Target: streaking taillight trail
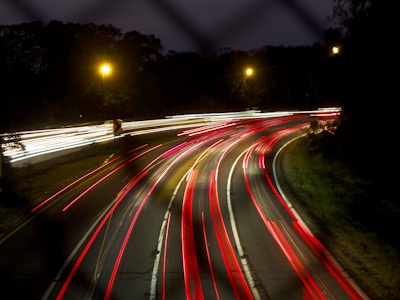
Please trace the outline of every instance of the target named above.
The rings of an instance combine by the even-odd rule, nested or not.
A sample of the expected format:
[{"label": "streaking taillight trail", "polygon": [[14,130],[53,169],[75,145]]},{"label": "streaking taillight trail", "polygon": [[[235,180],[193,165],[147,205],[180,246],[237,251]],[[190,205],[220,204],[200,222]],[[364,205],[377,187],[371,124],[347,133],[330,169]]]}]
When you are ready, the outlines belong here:
[{"label": "streaking taillight trail", "polygon": [[[78,258],[69,274],[56,298],[58,299],[62,299],[74,276],[80,265],[90,248],[93,244],[100,232],[103,228],[115,210],[127,194],[135,185],[130,182],[130,189],[125,189],[124,194],[120,196],[111,208],[107,213],[102,219],[100,223],[97,227],[95,231],[92,235],[84,248]],[[142,173],[140,177],[135,179],[135,183],[139,182],[147,173]]]},{"label": "streaking taillight trail", "polygon": [[313,276],[302,263],[295,250],[282,230],[276,221],[269,220],[259,203],[262,200],[257,199],[250,184],[247,170],[250,158],[254,151],[258,154],[258,165],[260,169],[264,170],[266,181],[270,189],[282,205],[293,220],[291,224],[322,263],[342,287],[351,299],[365,299],[340,270],[330,257],[327,250],[323,246],[302,223],[296,216],[281,195],[274,184],[265,168],[265,162],[268,154],[279,140],[287,134],[305,128],[306,124],[301,124],[296,126],[282,130],[277,131],[265,137],[260,138],[253,146],[248,149],[244,155],[242,166],[245,183],[250,197],[260,217],[268,230],[282,250],[285,255],[304,285],[304,299],[325,299],[329,298],[315,281]]},{"label": "streaking taillight trail", "polygon": [[[129,177],[128,182],[119,190],[113,204],[101,218],[69,270],[56,299],[65,298],[70,289],[71,284],[86,256],[110,221],[111,216],[125,199],[131,201],[129,213],[121,214],[126,219],[118,221],[125,226],[113,230],[118,236],[115,253],[106,261],[112,264],[104,271],[102,281],[108,283],[101,289],[105,299],[113,299],[115,284],[124,278],[120,269],[129,244],[134,240],[139,217],[147,205],[151,203],[157,187],[162,187],[169,180],[167,176],[176,172],[182,178],[174,191],[165,213],[158,238],[149,294],[151,300],[158,298],[166,299],[174,293],[168,269],[168,259],[181,262],[184,291],[182,295],[187,299],[205,299],[213,293],[213,298],[222,299],[228,295],[232,295],[237,299],[260,299],[246,260],[237,239],[238,233],[226,219],[227,204],[220,200],[219,190],[220,174],[226,174],[226,169],[222,169],[224,163],[231,160],[236,146],[247,143],[254,140],[253,144],[239,155],[243,156],[242,165],[242,190],[249,195],[247,202],[255,207],[257,216],[262,220],[260,228],[268,234],[281,256],[285,260],[302,289],[303,299],[329,299],[324,286],[309,266],[291,237],[295,233],[306,244],[352,299],[362,299],[358,292],[336,266],[317,239],[303,226],[281,195],[268,172],[270,154],[282,138],[307,128],[308,123],[302,123],[301,116],[284,116],[276,119],[251,122],[247,120],[223,121],[185,130],[179,135],[181,141],[168,148],[161,144],[145,150],[141,147],[135,150],[143,150],[130,159],[118,165],[114,169],[91,184],[82,192],[67,203],[61,211],[66,211],[76,203],[86,198],[93,189],[139,158],[143,161],[148,161],[144,167]],[[277,199],[273,205],[281,207],[288,213],[282,213],[283,218],[292,218],[292,222],[282,222],[272,218],[267,214],[268,205],[259,205],[264,200],[256,198],[263,190],[256,191],[257,187],[248,175],[258,167],[268,190],[268,195]],[[176,224],[179,224],[180,255],[172,254],[171,249],[177,246],[170,243],[171,230],[175,230],[172,237],[176,240]],[[175,202],[180,201],[172,214],[172,203],[178,194],[182,195]],[[35,211],[55,198],[51,197],[31,211]],[[273,129],[284,125],[285,129]],[[232,231],[236,241],[231,240]],[[286,125],[294,120],[293,126]],[[101,272],[100,268],[96,269],[96,274]],[[184,188],[180,188],[181,183],[185,184]],[[271,132],[260,137],[266,131]],[[182,142],[183,136],[188,138]],[[225,277],[221,279],[222,271]]]},{"label": "streaking taillight trail", "polygon": [[181,224],[183,267],[186,292],[186,299],[204,299],[203,291],[202,290],[197,258],[194,236],[193,221],[192,211],[193,193],[197,172],[196,170],[193,170],[188,180],[187,186],[185,190],[182,208]]},{"label": "streaking taillight trail", "polygon": [[212,279],[213,284],[215,293],[217,299],[220,299],[220,296],[218,291],[217,284],[213,267],[210,254],[209,245],[208,247],[209,243],[207,236],[205,219],[204,218],[204,212],[202,212],[202,225],[204,237],[205,244],[207,256],[207,258]]},{"label": "streaking taillight trail", "polygon": [[253,296],[235,254],[224,223],[219,203],[217,189],[216,185],[215,170],[211,171],[210,178],[209,194],[210,212],[212,217],[213,225],[222,257],[227,271],[228,276],[237,299],[253,299]]}]

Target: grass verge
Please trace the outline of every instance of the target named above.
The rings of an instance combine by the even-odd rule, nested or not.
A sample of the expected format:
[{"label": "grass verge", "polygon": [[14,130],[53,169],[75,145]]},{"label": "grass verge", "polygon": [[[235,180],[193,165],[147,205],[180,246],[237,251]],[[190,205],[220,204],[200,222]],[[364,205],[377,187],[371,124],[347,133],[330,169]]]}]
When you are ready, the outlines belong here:
[{"label": "grass verge", "polygon": [[[279,160],[280,180],[284,186],[284,190],[293,206],[313,233],[325,246],[349,275],[364,291],[372,299],[400,299],[400,261],[399,250],[396,244],[397,237],[392,235],[393,241],[382,237],[380,230],[381,226],[374,227],[376,219],[373,213],[383,208],[373,207],[380,201],[374,201],[375,194],[370,194],[374,184],[368,179],[355,176],[347,166],[337,161],[327,159],[319,153],[310,151],[307,142],[307,136],[293,142],[284,149]],[[359,215],[367,212],[371,215]]]}]

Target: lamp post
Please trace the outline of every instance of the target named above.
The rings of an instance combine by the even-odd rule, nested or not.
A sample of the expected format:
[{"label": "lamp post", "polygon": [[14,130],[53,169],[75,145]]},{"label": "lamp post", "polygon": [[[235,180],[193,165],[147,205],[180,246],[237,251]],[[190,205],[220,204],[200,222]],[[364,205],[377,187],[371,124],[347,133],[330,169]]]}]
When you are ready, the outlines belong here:
[{"label": "lamp post", "polygon": [[253,90],[253,84],[251,84],[251,79],[248,83],[247,81],[249,77],[250,79],[254,74],[254,69],[251,67],[246,67],[244,71],[244,78],[242,90],[242,95],[243,99],[245,102],[246,106],[250,107],[252,105],[249,105],[251,101]]}]

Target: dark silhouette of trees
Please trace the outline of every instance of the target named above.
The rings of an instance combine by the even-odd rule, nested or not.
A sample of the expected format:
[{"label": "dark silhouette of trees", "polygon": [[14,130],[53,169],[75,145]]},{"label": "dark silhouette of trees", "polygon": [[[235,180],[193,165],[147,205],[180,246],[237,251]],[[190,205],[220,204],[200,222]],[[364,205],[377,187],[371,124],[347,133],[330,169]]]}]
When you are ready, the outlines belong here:
[{"label": "dark silhouette of trees", "polygon": [[[308,109],[330,106],[342,106],[342,112],[338,129],[325,142],[326,156],[344,161],[360,174],[367,175],[380,185],[382,204],[394,188],[394,176],[382,176],[397,158],[394,148],[388,143],[397,129],[394,125],[397,75],[394,69],[397,56],[395,48],[394,4],[380,0],[363,1],[353,0],[334,0],[334,13],[330,19],[332,27],[325,31],[326,43],[300,47],[267,46],[247,52],[225,49],[219,54],[203,54],[188,52],[166,52],[160,40],[153,35],[146,35],[133,31],[123,34],[121,30],[110,25],[63,23],[59,21],[22,23],[18,25],[0,26],[0,91],[1,95],[0,124],[1,133],[86,122],[101,122],[105,120],[162,118],[166,115],[205,112],[234,111],[256,108],[266,111]],[[103,61],[112,64],[113,74],[103,78],[98,69]],[[248,77],[244,72],[247,67],[253,68],[254,74]],[[335,44],[340,50],[338,54],[333,54],[331,50]]]},{"label": "dark silhouette of trees", "polygon": [[376,174],[378,180],[385,182],[385,185],[392,185],[389,176],[381,176],[387,172],[387,164],[391,164],[396,157],[389,143],[392,133],[396,128],[394,124],[395,117],[394,100],[396,93],[396,76],[393,69],[397,54],[392,44],[396,36],[395,28],[394,5],[388,1],[377,1],[336,0],[334,8],[334,13],[331,19],[333,26],[329,32],[328,36],[332,42],[339,37],[336,41],[342,48],[341,54],[334,58],[336,73],[339,74],[340,104],[343,110],[342,125],[338,133],[338,139],[341,138],[340,145],[343,149],[341,151],[349,163],[353,164],[363,172]]},{"label": "dark silhouette of trees", "polygon": [[[1,71],[4,100],[7,105],[7,113],[3,109],[4,114],[2,126],[11,130],[48,126],[86,121],[101,120],[123,111],[128,108],[130,93],[127,97],[125,77],[134,78],[127,71],[131,67],[123,61],[117,60],[120,56],[121,43],[125,43],[125,48],[132,52],[122,38],[121,31],[111,26],[99,26],[92,24],[83,25],[70,23],[66,24],[57,21],[53,21],[46,25],[39,22],[10,26],[1,26],[1,50],[4,54]],[[118,82],[114,77],[107,78],[107,82],[103,83],[97,69],[102,61],[112,61],[117,67]],[[149,41],[146,55],[150,55],[149,49],[154,46]],[[139,59],[149,59],[143,56]],[[128,32],[127,37],[132,34]],[[153,40],[149,39],[154,45]]]},{"label": "dark silhouette of trees", "polygon": [[[1,92],[7,109],[2,110],[2,132],[95,121],[100,122],[111,119],[137,119],[156,118],[178,113],[233,111],[254,108],[271,111],[275,110],[315,108],[328,105],[337,106],[339,97],[332,92],[338,90],[330,74],[334,66],[326,48],[319,44],[301,47],[277,47],[267,46],[250,52],[225,50],[220,55],[212,54],[202,55],[191,52],[166,52],[160,40],[153,35],[146,35],[133,31],[122,34],[121,30],[110,25],[66,23],[52,21],[47,24],[35,22],[9,26],[0,26],[0,49],[1,55],[0,72],[2,88]],[[98,70],[102,62],[111,62],[113,70],[112,75],[102,77]],[[251,77],[244,73],[248,66],[255,71]]]},{"label": "dark silhouette of trees", "polygon": [[[396,184],[397,177],[393,175],[392,166],[398,166],[397,148],[390,142],[397,138],[394,134],[397,128],[394,123],[396,119],[395,99],[397,94],[395,81],[397,77],[393,71],[397,56],[391,42],[395,40],[394,11],[394,5],[386,1],[374,0],[370,1],[344,0],[337,0],[332,18],[334,26],[326,32],[328,45],[338,45],[341,51],[336,55],[331,55],[331,59],[325,60],[322,74],[328,75],[327,79],[320,77],[321,82],[333,82],[333,85],[327,85],[329,94],[335,97],[342,108],[342,112],[337,129],[333,134],[324,134],[315,139],[318,145],[309,147],[315,149],[328,160],[344,162],[353,172],[358,177],[369,183],[368,191],[365,196],[355,200],[351,207],[355,224],[362,224],[364,230],[370,230],[392,245],[399,249],[399,241],[386,228],[397,228],[399,224],[397,213],[400,209],[396,189]],[[329,70],[331,75],[324,73]],[[372,224],[371,218],[375,219]]]}]

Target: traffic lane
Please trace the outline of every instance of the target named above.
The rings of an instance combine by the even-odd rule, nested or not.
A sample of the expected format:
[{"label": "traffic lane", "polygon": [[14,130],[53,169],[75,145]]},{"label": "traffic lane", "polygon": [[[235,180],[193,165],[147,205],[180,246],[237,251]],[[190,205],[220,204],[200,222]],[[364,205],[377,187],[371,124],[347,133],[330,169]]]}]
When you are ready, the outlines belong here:
[{"label": "traffic lane", "polygon": [[[167,278],[171,282],[170,274],[176,274],[182,271],[182,258],[179,254],[181,250],[181,243],[179,238],[179,243],[168,243],[172,249],[168,249],[168,253],[171,253],[173,259],[168,262],[168,268],[163,272],[162,264],[156,265],[156,260],[157,256],[163,262],[165,249],[159,250],[159,244],[164,245],[163,243],[166,238],[167,233],[162,234],[162,240],[160,240],[160,233],[165,217],[171,213],[171,225],[168,229],[168,238],[174,239],[175,235],[169,228],[175,228],[176,218],[173,216],[179,217],[179,212],[175,213],[176,207],[179,209],[181,205],[180,201],[182,193],[179,189],[180,185],[180,181],[185,175],[189,166],[193,163],[194,159],[191,155],[186,156],[184,161],[180,164],[174,165],[173,160],[162,163],[152,170],[150,177],[146,179],[147,188],[141,192],[135,188],[132,197],[141,198],[149,197],[143,210],[138,218],[128,242],[112,290],[112,297],[121,298],[125,298],[129,295],[145,299],[148,299],[150,293],[155,293],[160,296],[161,291],[166,288],[162,285],[161,278]],[[185,295],[183,288],[180,293],[176,286],[180,284],[181,279],[178,275],[178,280],[174,281],[174,294],[180,294]],[[154,280],[156,280],[156,286],[152,286]],[[157,273],[153,273],[155,267]],[[174,270],[170,272],[170,267]],[[173,261],[176,259],[179,263]]]},{"label": "traffic lane", "polygon": [[[116,270],[118,270],[118,266],[119,267],[118,265],[116,269],[114,265],[113,270],[113,271]],[[148,183],[152,181],[151,180],[147,180],[146,178],[146,182]],[[146,194],[147,197],[148,193],[142,192],[142,194]],[[104,286],[104,284],[102,285],[101,284],[98,286],[102,287],[100,286]],[[153,166],[149,166],[153,169],[154,169]],[[118,249],[121,247],[116,246],[117,249],[118,247]],[[157,168],[160,168],[160,166],[157,166]],[[114,277],[117,278],[118,281],[118,276]],[[110,281],[108,284],[109,287],[110,283]],[[110,289],[107,289],[107,293],[109,290]],[[128,242],[130,239],[129,237]],[[163,165],[162,163],[161,165]],[[163,156],[164,158],[164,155]],[[106,277],[107,279],[107,276]]]},{"label": "traffic lane", "polygon": [[[213,273],[213,265],[221,261],[221,254],[224,259],[224,264],[220,264],[222,267],[221,274],[226,274],[228,277],[235,273],[238,274],[242,272],[238,263],[238,259],[232,248],[231,238],[227,234],[221,211],[214,208],[219,205],[218,198],[215,194],[210,194],[210,186],[208,186],[208,195],[203,191],[207,191],[207,185],[213,182],[215,173],[212,172],[214,167],[214,172],[218,164],[218,157],[211,162],[208,157],[196,170],[196,178],[192,180],[196,183],[192,189],[204,193],[192,198],[188,197],[191,201],[188,208],[183,213],[183,218],[187,213],[191,218],[187,224],[183,224],[181,227],[193,225],[190,229],[190,234],[188,234],[188,243],[190,244],[192,235],[196,235],[195,242],[196,245],[191,247],[187,246],[188,256],[196,258],[186,264],[189,266],[193,266],[193,268],[188,267],[187,273],[190,273],[190,278],[195,278],[186,285],[194,286],[193,291],[189,290],[189,292],[194,294],[198,291],[202,292],[205,286],[208,292],[207,295],[213,295],[211,284],[218,286],[218,283],[212,282],[210,277]],[[206,223],[208,226],[210,223],[214,225],[212,235],[219,236],[218,243],[218,251],[208,249],[204,244],[209,244],[203,239],[201,239],[200,214],[203,218],[207,206],[202,199],[213,198],[209,203],[211,220]],[[242,273],[241,280],[229,278],[230,280],[229,284],[223,284],[229,287],[230,298],[232,296],[232,292],[236,287],[236,291],[242,289],[247,291],[242,294],[249,293],[246,297],[252,297],[247,284]],[[210,259],[209,272],[207,277],[203,275],[201,271],[205,264],[205,257],[210,250],[211,254],[218,252],[219,258]],[[232,266],[236,264],[239,267],[233,271]],[[213,291],[218,294],[218,287]],[[223,148],[221,144],[216,148]],[[185,244],[182,249],[186,249]],[[225,283],[228,283],[225,277]],[[228,140],[227,144],[232,141]],[[209,232],[206,236],[210,235]],[[223,153],[223,149],[220,154]],[[197,213],[195,212],[197,207]]]},{"label": "traffic lane", "polygon": [[[0,263],[4,276],[2,283],[5,293],[16,296],[25,296],[25,291],[29,291],[30,296],[39,295],[45,290],[45,285],[52,280],[68,255],[92,222],[113,199],[130,174],[135,174],[140,166],[130,165],[125,172],[114,174],[93,188],[75,202],[78,196],[90,188],[95,183],[120,165],[108,166],[98,173],[78,183],[34,212],[31,218],[14,231],[1,245],[0,252],[8,260],[2,259]],[[63,211],[70,203],[74,204]]]},{"label": "traffic lane", "polygon": [[228,233],[229,229],[229,218],[224,219],[219,196],[217,175],[220,162],[223,158],[225,151],[232,146],[232,141],[229,134],[225,140],[217,144],[213,148],[209,148],[204,158],[195,168],[192,173],[193,179],[188,179],[188,185],[193,184],[192,193],[188,195],[186,201],[190,202],[187,209],[183,210],[183,219],[187,214],[192,218],[187,223],[181,226],[192,226],[190,234],[194,236],[194,247],[187,246],[188,256],[192,256],[197,259],[192,263],[193,267],[188,263],[188,269],[184,271],[190,274],[189,278],[197,278],[187,284],[191,286],[198,286],[197,290],[199,290],[211,298],[242,298],[251,299],[253,296],[249,286],[241,268],[239,260],[235,251],[234,241]]},{"label": "traffic lane", "polygon": [[[260,296],[269,299],[303,299],[304,284],[298,275],[280,246],[275,239],[272,233],[267,229],[263,219],[260,215],[249,194],[243,175],[243,170],[242,166],[237,166],[232,177],[231,192],[232,205],[235,216],[237,227],[245,256],[251,268],[252,274]],[[264,208],[267,213],[267,217],[271,212],[268,208]],[[267,197],[268,193],[262,196]]]},{"label": "traffic lane", "polygon": [[[99,241],[90,245],[90,251],[86,252],[84,257],[76,258],[76,262],[81,261],[78,266],[73,259],[73,262],[75,270],[69,274],[67,278],[73,278],[69,281],[64,282],[62,288],[56,287],[55,290],[60,290],[61,296],[72,297],[76,297],[78,293],[74,291],[73,287],[83,283],[79,279],[79,272],[94,273],[93,267],[90,271],[85,271],[86,266],[91,266],[96,265],[92,257],[96,257],[98,251],[105,249],[110,249],[110,252],[106,256],[99,252],[98,256],[106,257],[108,263],[102,262],[96,262],[104,266],[101,270],[96,267],[95,282],[91,284],[85,282],[88,287],[96,285],[96,293],[103,293],[110,294],[113,289],[113,284],[114,280],[118,279],[119,269],[121,265],[121,259],[125,254],[131,235],[135,232],[144,209],[147,205],[154,189],[156,186],[163,170],[164,166],[168,166],[168,162],[161,162],[157,168],[153,168],[163,153],[157,153],[148,164],[148,158],[146,157],[145,167],[136,174],[132,173],[127,185],[122,188],[115,202],[118,206],[114,206],[108,209],[112,214],[109,212],[103,218],[108,223],[106,227],[104,221],[101,222],[102,227],[98,229],[103,232],[107,227],[108,237],[103,241],[102,248],[99,248]],[[101,233],[97,233],[97,229],[92,229],[97,235],[92,237],[96,239],[96,241],[101,239]],[[75,277],[78,277],[78,283],[74,283]],[[130,288],[125,291],[118,289],[124,293],[129,292]],[[86,261],[92,261],[92,263],[86,263]],[[135,252],[140,253],[141,249]],[[90,279],[90,275],[85,277]],[[149,236],[144,233],[143,236]],[[140,245],[146,245],[141,242]],[[107,247],[107,244],[113,245]],[[142,257],[142,261],[146,258]],[[131,264],[127,264],[128,268]],[[107,287],[105,291],[103,287]],[[136,268],[139,265],[135,264]],[[71,295],[68,290],[71,290]]]},{"label": "traffic lane", "polygon": [[232,203],[238,230],[244,253],[251,270],[254,281],[260,296],[269,299],[302,299],[304,295],[302,293],[304,286],[274,239],[266,230],[262,219],[257,216],[257,211],[249,198],[244,185],[240,186],[238,181],[231,185],[234,186],[232,193]]},{"label": "traffic lane", "polygon": [[283,193],[280,193],[281,189],[277,180],[276,171],[277,169],[275,159],[278,151],[288,143],[300,136],[290,133],[283,136],[277,143],[276,147],[272,149],[270,154],[273,168],[265,168],[265,174],[267,185],[273,186],[274,193],[279,198],[279,202],[282,206],[292,217],[294,221],[282,220],[276,223],[277,230],[281,232],[283,238],[287,240],[291,248],[296,250],[303,263],[316,284],[319,285],[321,290],[325,297],[331,298],[350,299],[365,299],[365,296],[352,281],[341,267],[337,264],[328,251],[317,239],[310,231],[293,209],[289,201],[285,198]]},{"label": "traffic lane", "polygon": [[[239,273],[242,271],[238,268],[236,256],[233,254],[232,244],[226,233],[226,226],[220,213],[218,197],[216,192],[215,175],[215,169],[208,168],[199,166],[199,170],[196,169],[197,173],[196,178],[194,178],[194,188],[192,196],[192,206],[181,213],[184,214],[192,214],[192,224],[186,224],[193,226],[192,233],[194,241],[194,250],[192,254],[197,258],[196,264],[198,265],[199,281],[198,283],[204,295],[212,299],[217,299],[220,297],[224,299],[232,299],[236,298],[236,293],[245,295],[241,282],[237,282],[235,272]],[[189,201],[188,198],[183,201]],[[191,269],[186,271],[190,273]]]},{"label": "traffic lane", "polygon": [[[144,204],[145,210],[142,211],[136,221],[132,231],[129,235],[122,234],[121,240],[123,239],[127,241],[127,246],[123,252],[118,250],[119,253],[110,256],[122,258],[119,264],[112,266],[111,262],[109,269],[113,268],[113,273],[115,270],[115,289],[112,277],[107,284],[106,297],[112,292],[113,295],[127,295],[132,292],[137,295],[141,291],[145,294],[148,289],[142,285],[137,286],[129,282],[124,286],[124,274],[141,274],[145,277],[148,275],[142,270],[137,270],[141,262],[145,261],[148,256],[141,258],[138,255],[144,251],[138,248],[134,251],[130,250],[130,247],[144,247],[145,243],[136,243],[135,234],[142,221],[142,216],[154,202],[152,194],[161,189],[161,195],[168,195],[168,188],[161,188],[165,186],[163,176],[169,181],[169,173],[173,174],[172,179],[179,173],[175,170],[168,170],[175,162],[179,162],[179,168],[186,172],[188,167],[184,166],[190,161],[186,157],[185,164],[178,160],[172,161],[162,161],[155,167],[151,167],[150,175],[146,177],[145,184],[147,188],[141,190],[135,188],[135,198],[139,199],[142,203],[138,209]],[[106,282],[110,276],[103,276],[98,282],[99,289],[105,286]],[[141,233],[144,236],[149,237],[148,231],[146,231],[146,225]],[[115,244],[115,248],[122,250],[122,242]],[[132,224],[138,212],[133,212],[135,215],[130,223]],[[157,203],[163,197],[156,197]],[[147,220],[154,220],[155,216]],[[156,246],[156,237],[153,242]],[[112,259],[109,261],[117,261],[117,259]],[[138,284],[142,280],[136,280]],[[153,254],[155,249],[151,248]],[[144,253],[149,252],[145,250]],[[157,250],[155,253],[158,255]],[[146,281],[144,277],[143,280]]]},{"label": "traffic lane", "polygon": [[[164,260],[166,272],[161,274],[159,278],[164,278],[163,284],[159,285],[160,292],[170,295],[170,293],[177,293],[176,285],[180,284],[181,288],[185,287],[185,290],[181,290],[181,293],[190,294],[203,293],[210,297],[215,294],[215,280],[222,282],[227,294],[232,297],[232,289],[227,276],[226,267],[222,262],[219,248],[217,252],[218,259],[211,259],[209,252],[214,252],[209,249],[210,245],[218,245],[214,237],[213,239],[213,230],[209,231],[211,221],[205,212],[208,206],[209,180],[210,173],[207,168],[201,167],[197,163],[195,168],[188,166],[191,175],[184,179],[181,190],[184,189],[181,200],[175,201],[172,206],[171,215],[171,220],[172,228],[180,229],[180,233],[175,230],[169,230],[168,237],[172,240],[180,240],[179,244],[167,242],[166,254],[167,264]],[[208,155],[200,155],[203,159],[200,165],[206,165],[209,161]],[[182,277],[175,274],[178,272],[183,272],[183,281],[187,285],[183,286],[178,282]],[[218,267],[214,274],[213,267],[217,262],[221,267],[221,272]],[[176,245],[180,245],[182,250],[176,249]],[[192,292],[190,286],[196,286]],[[213,273],[217,279],[211,278]],[[176,226],[180,221],[181,227]],[[198,177],[199,171],[203,174]],[[181,256],[174,255],[179,252]],[[180,278],[175,281],[175,277]],[[191,281],[191,277],[196,279]],[[204,145],[207,151],[207,145]],[[210,164],[214,166],[215,162]],[[211,233],[211,237],[207,238]]]},{"label": "traffic lane", "polygon": [[[171,226],[167,227],[166,232],[162,234],[161,238],[155,239],[153,245],[162,242],[166,242],[162,249],[158,246],[152,250],[156,250],[156,260],[161,258],[161,263],[157,267],[156,262],[152,269],[156,272],[151,281],[156,280],[156,288],[150,287],[150,296],[154,297],[160,293],[168,295],[173,294],[181,294],[183,297],[187,293],[180,274],[184,275],[183,266],[185,261],[182,254],[182,249],[187,243],[183,241],[183,235],[181,230],[186,225],[182,225],[183,215],[183,201],[185,193],[186,183],[186,175],[191,168],[202,149],[189,144],[185,145],[190,149],[179,148],[182,152],[174,152],[177,158],[165,164],[168,172],[158,170],[162,168],[160,163],[154,172],[165,174],[164,178],[159,182],[154,195],[146,208],[146,210],[153,205],[155,201],[165,202],[171,194],[166,213],[169,217]],[[146,288],[142,286],[135,288],[135,284],[130,283],[128,279],[124,284],[122,279],[126,271],[120,275],[120,270],[116,278],[115,291],[113,287],[113,295],[126,295],[131,291],[136,294],[140,291],[146,292]],[[132,271],[137,267],[134,262],[121,264],[121,269],[128,269]],[[132,255],[126,254],[129,260],[136,258],[140,261],[140,258],[136,255],[141,252],[132,250]],[[144,237],[149,236],[145,229],[150,225],[142,227],[143,231],[137,235]],[[179,238],[179,243],[171,242],[170,244],[169,239],[173,240]],[[176,225],[181,223],[181,226],[176,227],[179,231],[174,230]],[[136,243],[138,248],[144,243]],[[145,220],[151,220],[155,218],[145,218]],[[142,217],[137,221],[142,223]],[[176,287],[181,285],[181,290]],[[165,213],[163,221],[166,219]],[[177,163],[176,168],[173,164]],[[172,164],[173,168],[169,169]]]},{"label": "traffic lane", "polygon": [[[198,171],[199,160],[206,160],[208,146],[213,143],[213,139],[209,139],[208,143],[203,144],[202,149],[200,149],[195,162],[187,165],[187,175],[181,178],[176,198],[171,208],[170,223],[165,247],[163,264],[165,271],[161,272],[160,277],[164,279],[159,285],[159,291],[164,295],[168,297],[175,297],[178,293],[183,298],[189,297],[189,295],[206,295],[211,299],[215,298],[214,283],[211,275],[212,273],[221,280],[221,274],[225,282],[229,284],[225,272],[218,273],[218,271],[212,272],[207,250],[208,246],[214,242],[207,240],[207,236],[206,229],[208,226],[204,220],[204,210],[208,205],[207,201],[208,197],[208,171],[205,177],[198,175]],[[230,287],[228,289],[229,295],[232,295]]]},{"label": "traffic lane", "polygon": [[[263,169],[258,157],[263,157],[264,160],[272,161],[273,156],[270,152],[266,157],[254,150],[259,148],[254,147],[245,156],[249,161],[245,164],[249,170],[243,172],[243,177],[252,201],[257,210],[260,217],[263,221],[265,229],[273,236],[276,242],[282,250],[304,286],[303,292],[318,298],[331,297],[345,299],[351,299],[355,298],[362,299],[361,295],[348,280],[339,268],[334,264],[326,250],[312,235],[302,224],[292,212],[285,201],[277,191],[272,179],[273,175],[268,173],[267,168]],[[274,148],[268,148],[268,152]],[[265,171],[259,172],[260,169]]]},{"label": "traffic lane", "polygon": [[[236,254],[243,267],[243,272],[247,272],[247,268],[252,275],[246,275],[246,278],[252,286],[253,295],[263,298],[268,298],[275,295],[282,297],[294,298],[303,287],[296,274],[271,235],[266,232],[264,225],[253,205],[245,184],[243,177],[243,172],[254,172],[254,170],[249,168],[245,169],[243,161],[246,150],[253,146],[258,139],[263,136],[274,132],[274,128],[269,128],[249,136],[229,149],[226,153],[218,171],[219,177],[219,194],[221,210],[224,220],[228,224],[227,229],[231,241],[235,241],[235,234],[238,235],[236,247],[241,250]],[[265,288],[264,278],[268,278],[269,281],[275,283],[276,287],[273,291]],[[232,212],[229,212],[230,206],[232,206]],[[234,213],[233,218],[230,214]],[[237,230],[236,234],[233,230]]]},{"label": "traffic lane", "polygon": [[61,266],[76,242],[102,207],[98,204],[96,205],[97,209],[93,211],[78,210],[79,213],[83,213],[84,217],[79,217],[75,219],[69,212],[63,214],[62,209],[70,200],[75,198],[94,182],[92,179],[88,179],[55,198],[50,203],[34,212],[7,236],[2,242],[0,246],[0,256],[6,259],[0,259],[0,266],[2,277],[1,283],[4,293],[13,297],[23,297],[27,296],[34,299],[39,299]]}]

